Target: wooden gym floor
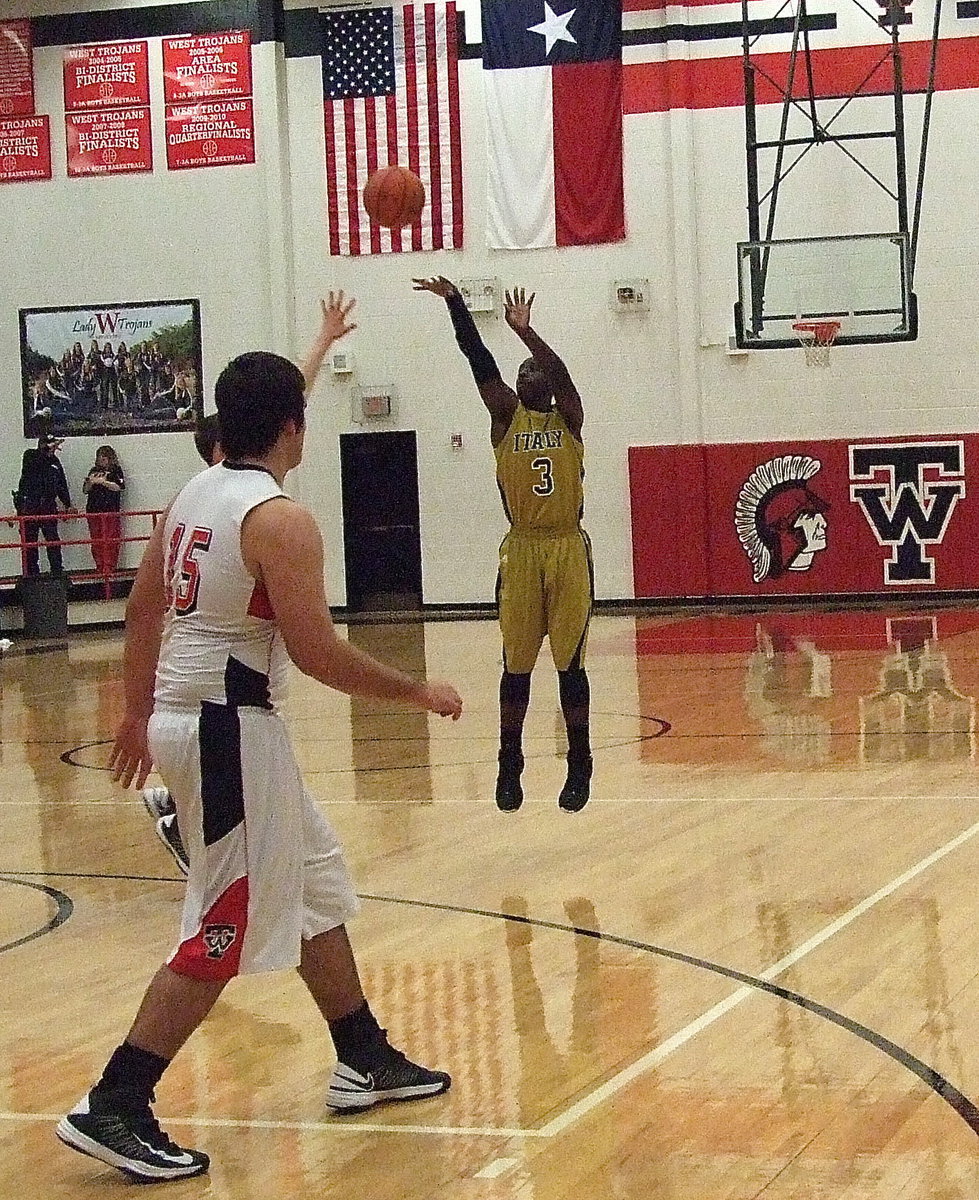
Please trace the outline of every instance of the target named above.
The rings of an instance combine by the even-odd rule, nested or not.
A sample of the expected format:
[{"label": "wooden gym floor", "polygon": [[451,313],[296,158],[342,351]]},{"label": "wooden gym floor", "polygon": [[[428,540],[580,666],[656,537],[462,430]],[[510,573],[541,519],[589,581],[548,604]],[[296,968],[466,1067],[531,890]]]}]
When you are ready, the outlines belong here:
[{"label": "wooden gym floor", "polygon": [[[578,816],[558,812],[564,745],[552,669],[543,657],[533,683],[523,810],[503,815],[493,807],[499,641],[493,621],[351,626],[350,638],[383,658],[457,682],[468,708],[457,724],[343,697],[298,677],[288,711],[308,784],[342,834],[365,904],[351,931],[373,1007],[399,1046],[455,1076],[448,1096],[345,1118],[331,1117],[322,1103],[333,1060],[329,1041],[297,977],[288,973],[236,981],[161,1083],[156,1112],[176,1137],[211,1153],[210,1176],[162,1187],[176,1200],[347,1200],[973,1200],[978,1195],[979,999],[979,785],[976,778],[979,613],[941,609],[596,618],[589,652],[596,768],[592,803]],[[172,946],[183,888],[138,798],[113,786],[103,768],[120,705],[120,635],[73,635],[67,646],[16,646],[0,662],[0,1029],[0,1198],[87,1200],[131,1192],[124,1177],[60,1146],[51,1126],[87,1087],[127,1028],[148,978]]]}]

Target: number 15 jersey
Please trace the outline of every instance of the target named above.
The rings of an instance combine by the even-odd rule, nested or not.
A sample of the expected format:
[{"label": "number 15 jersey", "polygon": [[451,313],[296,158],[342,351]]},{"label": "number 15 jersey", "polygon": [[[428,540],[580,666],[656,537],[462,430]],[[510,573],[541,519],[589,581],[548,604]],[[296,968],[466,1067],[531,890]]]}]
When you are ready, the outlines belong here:
[{"label": "number 15 jersey", "polygon": [[246,568],[241,551],[241,526],[247,514],[261,503],[284,494],[272,474],[260,466],[224,463],[205,470],[188,482],[175,499],[166,520],[164,542],[167,613],[156,678],[155,707],[159,710],[197,710],[203,701],[224,705],[276,709],[285,697],[289,659],[266,594]]},{"label": "number 15 jersey", "polygon": [[583,445],[570,432],[563,418],[556,409],[545,412],[531,410],[518,403],[510,427],[502,440],[494,449],[497,466],[497,479],[506,515],[513,528],[523,532],[550,535],[571,532],[577,528],[581,519],[583,504]]}]

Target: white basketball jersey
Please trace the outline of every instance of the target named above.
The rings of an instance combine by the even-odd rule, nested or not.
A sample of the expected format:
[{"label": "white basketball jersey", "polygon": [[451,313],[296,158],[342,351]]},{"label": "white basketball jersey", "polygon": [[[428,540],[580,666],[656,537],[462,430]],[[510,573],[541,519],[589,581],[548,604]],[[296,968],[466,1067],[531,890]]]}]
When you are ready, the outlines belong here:
[{"label": "white basketball jersey", "polygon": [[289,660],[265,591],[244,566],[240,541],[243,519],[253,508],[284,493],[270,471],[256,466],[222,463],[201,472],[185,486],[173,502],[164,527],[165,585],[168,605],[163,641],[156,676],[155,702],[157,710],[197,709],[202,702],[277,709],[285,694]]}]

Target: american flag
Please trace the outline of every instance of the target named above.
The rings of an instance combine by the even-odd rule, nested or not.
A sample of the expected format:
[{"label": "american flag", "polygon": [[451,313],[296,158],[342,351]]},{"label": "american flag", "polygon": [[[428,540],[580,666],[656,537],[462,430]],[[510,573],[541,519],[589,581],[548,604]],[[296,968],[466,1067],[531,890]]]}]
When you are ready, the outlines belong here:
[{"label": "american flag", "polygon": [[[339,256],[461,247],[463,238],[462,177],[457,56],[457,15],[454,3],[335,11],[321,14],[330,253]],[[374,169],[396,163],[413,171],[424,183],[428,200],[419,222],[403,230],[384,230],[369,220],[361,201],[364,184]]]}]

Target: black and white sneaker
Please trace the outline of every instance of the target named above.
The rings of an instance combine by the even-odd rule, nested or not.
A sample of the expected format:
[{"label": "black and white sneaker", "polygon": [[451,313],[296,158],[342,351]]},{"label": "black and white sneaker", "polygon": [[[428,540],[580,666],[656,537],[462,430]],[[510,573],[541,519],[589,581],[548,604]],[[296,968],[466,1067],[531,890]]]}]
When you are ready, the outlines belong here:
[{"label": "black and white sneaker", "polygon": [[56,1136],[69,1147],[109,1165],[142,1182],[166,1181],[200,1175],[208,1170],[210,1160],[206,1154],[177,1146],[162,1131],[148,1104],[136,1102],[125,1093],[113,1093],[102,1096],[95,1091],[84,1097],[56,1128]]},{"label": "black and white sneaker", "polygon": [[157,836],[170,853],[183,874],[187,875],[189,871],[189,858],[181,838],[177,821],[175,804],[167,788],[158,786],[145,788],[142,794],[144,805],[155,823]]},{"label": "black and white sneaker", "polygon": [[448,1090],[451,1085],[451,1078],[446,1072],[430,1070],[411,1062],[400,1052],[385,1044],[383,1050],[364,1074],[343,1063],[338,1063],[331,1079],[326,1100],[327,1106],[337,1111],[363,1110],[385,1101],[410,1101],[438,1095]]},{"label": "black and white sneaker", "polygon": [[174,814],[176,810],[174,802],[167,788],[160,786],[154,786],[143,789],[142,795],[143,803],[151,817],[156,821],[162,817]]},{"label": "black and white sneaker", "polygon": [[156,831],[159,838],[168,850],[182,873],[186,876],[189,872],[189,858],[180,835],[176,813],[159,817],[156,823]]}]

